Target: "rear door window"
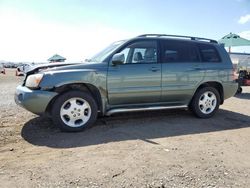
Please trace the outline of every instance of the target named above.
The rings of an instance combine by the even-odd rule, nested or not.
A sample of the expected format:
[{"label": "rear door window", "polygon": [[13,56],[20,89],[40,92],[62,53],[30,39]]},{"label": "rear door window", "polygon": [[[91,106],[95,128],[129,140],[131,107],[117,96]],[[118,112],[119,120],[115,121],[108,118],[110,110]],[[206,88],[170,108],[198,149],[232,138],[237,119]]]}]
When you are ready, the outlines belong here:
[{"label": "rear door window", "polygon": [[214,46],[207,44],[198,44],[201,56],[202,61],[205,62],[221,62],[221,58],[220,58],[219,54]]},{"label": "rear door window", "polygon": [[192,62],[200,62],[200,60],[197,46],[193,43],[186,41],[180,41],[168,40],[164,40],[166,41],[162,41],[162,47],[163,63],[173,63]]}]

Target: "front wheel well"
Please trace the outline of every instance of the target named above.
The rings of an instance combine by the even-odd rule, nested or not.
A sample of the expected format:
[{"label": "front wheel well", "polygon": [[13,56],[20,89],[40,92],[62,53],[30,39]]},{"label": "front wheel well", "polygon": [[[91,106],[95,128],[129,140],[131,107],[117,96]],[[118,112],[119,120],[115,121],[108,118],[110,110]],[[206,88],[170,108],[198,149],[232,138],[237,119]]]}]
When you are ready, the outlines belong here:
[{"label": "front wheel well", "polygon": [[102,102],[101,95],[98,89],[94,86],[90,84],[80,83],[76,83],[78,84],[68,84],[58,87],[54,88],[53,91],[58,93],[58,95],[51,100],[46,109],[46,112],[49,114],[51,114],[51,110],[54,103],[60,95],[61,95],[69,91],[75,90],[76,91],[84,91],[90,93],[95,100],[98,107],[98,112],[99,110],[102,114]]},{"label": "front wheel well", "polygon": [[195,93],[201,89],[205,87],[212,87],[214,88],[219,92],[220,96],[220,104],[223,104],[224,102],[224,92],[222,84],[218,82],[210,81],[212,82],[207,82],[203,83],[197,88]]}]

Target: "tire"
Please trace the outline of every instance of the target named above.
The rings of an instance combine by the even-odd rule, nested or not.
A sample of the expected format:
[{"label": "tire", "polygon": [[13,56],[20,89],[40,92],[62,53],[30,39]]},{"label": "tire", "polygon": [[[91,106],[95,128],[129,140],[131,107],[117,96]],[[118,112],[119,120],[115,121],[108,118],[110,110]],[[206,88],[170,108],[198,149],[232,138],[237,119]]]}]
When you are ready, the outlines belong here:
[{"label": "tire", "polygon": [[52,107],[52,117],[54,124],[58,126],[61,130],[62,131],[71,132],[75,132],[82,131],[92,126],[95,122],[97,117],[98,111],[97,105],[94,99],[89,93],[80,91],[70,91],[63,94],[57,98]]},{"label": "tire", "polygon": [[219,107],[220,103],[220,96],[218,90],[212,87],[205,87],[197,91],[193,98],[190,106],[191,106],[192,111],[196,117],[197,116],[199,118],[209,118],[213,116],[215,114]]},{"label": "tire", "polygon": [[236,94],[241,94],[243,89],[241,88],[243,87],[238,87]]}]

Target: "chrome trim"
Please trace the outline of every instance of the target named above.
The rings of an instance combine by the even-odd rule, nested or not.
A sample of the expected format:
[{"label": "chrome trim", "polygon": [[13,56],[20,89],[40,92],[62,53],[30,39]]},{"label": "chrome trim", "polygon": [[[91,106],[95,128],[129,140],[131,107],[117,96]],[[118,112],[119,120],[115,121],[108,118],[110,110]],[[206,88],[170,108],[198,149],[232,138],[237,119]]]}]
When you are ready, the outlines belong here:
[{"label": "chrome trim", "polygon": [[149,107],[133,108],[122,108],[112,109],[108,111],[107,111],[105,115],[109,116],[116,113],[128,112],[141,111],[159,110],[168,109],[175,109],[186,108],[189,106],[185,105],[181,105],[179,106],[159,106]]}]

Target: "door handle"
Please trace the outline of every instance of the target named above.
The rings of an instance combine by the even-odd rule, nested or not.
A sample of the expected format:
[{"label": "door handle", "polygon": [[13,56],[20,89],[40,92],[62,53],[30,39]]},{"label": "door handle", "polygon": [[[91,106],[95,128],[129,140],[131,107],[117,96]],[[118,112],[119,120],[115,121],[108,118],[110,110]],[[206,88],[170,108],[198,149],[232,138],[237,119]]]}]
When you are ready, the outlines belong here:
[{"label": "door handle", "polygon": [[153,72],[156,72],[160,70],[159,68],[155,67],[151,67],[149,70]]},{"label": "door handle", "polygon": [[199,67],[194,67],[194,70],[203,70]]},{"label": "door handle", "polygon": [[191,71],[198,70],[202,70],[202,68],[200,67],[193,67],[191,68],[187,69]]}]

